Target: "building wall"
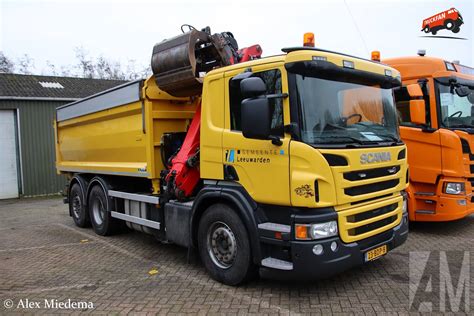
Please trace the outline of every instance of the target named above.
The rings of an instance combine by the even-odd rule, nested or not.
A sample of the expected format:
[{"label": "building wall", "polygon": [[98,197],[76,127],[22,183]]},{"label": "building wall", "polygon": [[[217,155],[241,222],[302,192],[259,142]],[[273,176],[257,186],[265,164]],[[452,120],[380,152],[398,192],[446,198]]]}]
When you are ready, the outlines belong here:
[{"label": "building wall", "polygon": [[18,109],[19,125],[19,130],[21,174],[21,192],[23,196],[34,196],[58,193],[63,189],[66,182],[65,177],[56,174],[53,123],[55,115],[55,108],[68,102],[48,101],[0,100],[0,110],[5,109]]}]

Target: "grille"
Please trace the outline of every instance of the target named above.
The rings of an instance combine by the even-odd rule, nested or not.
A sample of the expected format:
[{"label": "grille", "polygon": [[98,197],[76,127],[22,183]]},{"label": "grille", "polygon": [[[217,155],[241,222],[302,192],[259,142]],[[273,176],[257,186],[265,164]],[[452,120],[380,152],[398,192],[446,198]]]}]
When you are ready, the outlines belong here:
[{"label": "grille", "polygon": [[353,236],[363,234],[391,224],[397,220],[397,215],[395,215],[369,224],[349,230],[349,234]]},{"label": "grille", "polygon": [[398,205],[398,203],[395,203],[379,208],[368,211],[351,216],[347,217],[347,221],[352,223],[357,222],[358,222],[371,218],[386,214],[396,209]]},{"label": "grille", "polygon": [[344,179],[351,181],[355,181],[369,179],[392,175],[398,173],[400,169],[400,166],[391,166],[389,167],[377,168],[375,169],[355,171],[344,173]]},{"label": "grille", "polygon": [[361,206],[338,212],[339,225],[341,238],[345,243],[349,243],[357,241],[367,237],[368,236],[381,233],[395,226],[401,221],[402,215],[402,210],[403,196],[397,196],[385,202],[383,201],[375,202],[371,205]]},{"label": "grille", "polygon": [[354,196],[359,195],[371,193],[395,187],[399,184],[399,179],[393,179],[395,180],[391,180],[364,185],[352,187],[344,189],[345,194],[350,196]]},{"label": "grille", "polygon": [[[462,151],[464,154],[469,154],[469,158],[472,162],[474,159],[474,154],[471,153],[470,147],[468,141],[462,138],[461,137]],[[473,173],[472,170],[471,168],[471,173]]]}]

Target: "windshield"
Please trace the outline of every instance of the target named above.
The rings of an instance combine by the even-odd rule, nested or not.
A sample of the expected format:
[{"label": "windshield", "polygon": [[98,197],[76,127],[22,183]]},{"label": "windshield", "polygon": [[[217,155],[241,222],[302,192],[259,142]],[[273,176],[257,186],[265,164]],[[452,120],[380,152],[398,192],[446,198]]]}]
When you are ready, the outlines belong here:
[{"label": "windshield", "polygon": [[469,128],[474,127],[473,115],[474,113],[473,103],[474,89],[474,82],[472,86],[462,85],[461,84],[451,85],[438,84],[438,90],[441,114],[441,123],[443,127],[452,128]]},{"label": "windshield", "polygon": [[296,74],[296,86],[298,102],[300,106],[302,118],[302,140],[307,143],[314,144],[360,144],[375,145],[382,142],[400,142],[392,89],[388,88],[381,88],[379,84],[362,83],[352,78],[351,82],[344,82],[305,76]]}]

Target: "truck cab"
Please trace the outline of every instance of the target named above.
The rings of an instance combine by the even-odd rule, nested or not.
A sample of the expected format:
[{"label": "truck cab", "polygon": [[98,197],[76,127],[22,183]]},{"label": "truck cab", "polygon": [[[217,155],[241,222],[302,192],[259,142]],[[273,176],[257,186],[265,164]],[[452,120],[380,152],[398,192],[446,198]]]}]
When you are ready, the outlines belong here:
[{"label": "truck cab", "polygon": [[[421,52],[418,56],[386,59],[382,62],[399,70],[402,76],[403,87],[395,92],[397,108],[399,114],[401,135],[408,148],[408,159],[410,167],[410,184],[408,190],[408,208],[411,221],[449,221],[463,218],[474,212],[473,196],[474,184],[474,132],[473,110],[474,73],[472,68],[446,61],[440,58],[430,57]],[[412,111],[418,112],[423,118],[414,119]],[[420,96],[412,93],[417,86],[421,89]],[[415,107],[412,102],[417,99],[421,102],[421,107]]]}]

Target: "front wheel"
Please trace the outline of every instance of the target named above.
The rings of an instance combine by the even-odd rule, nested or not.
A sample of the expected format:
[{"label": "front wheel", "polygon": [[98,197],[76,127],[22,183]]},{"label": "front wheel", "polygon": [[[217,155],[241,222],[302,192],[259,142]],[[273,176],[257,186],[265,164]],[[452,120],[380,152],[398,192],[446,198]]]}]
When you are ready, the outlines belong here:
[{"label": "front wheel", "polygon": [[250,245],[247,231],[242,221],[232,208],[224,204],[215,204],[208,208],[205,212],[200,221],[198,231],[198,246],[201,259],[206,269],[213,279],[228,285],[236,285],[249,280],[255,276],[257,270],[252,261]]},{"label": "front wheel", "polygon": [[445,21],[444,25],[446,29],[451,30],[455,27],[455,24],[453,20],[449,20]]}]

